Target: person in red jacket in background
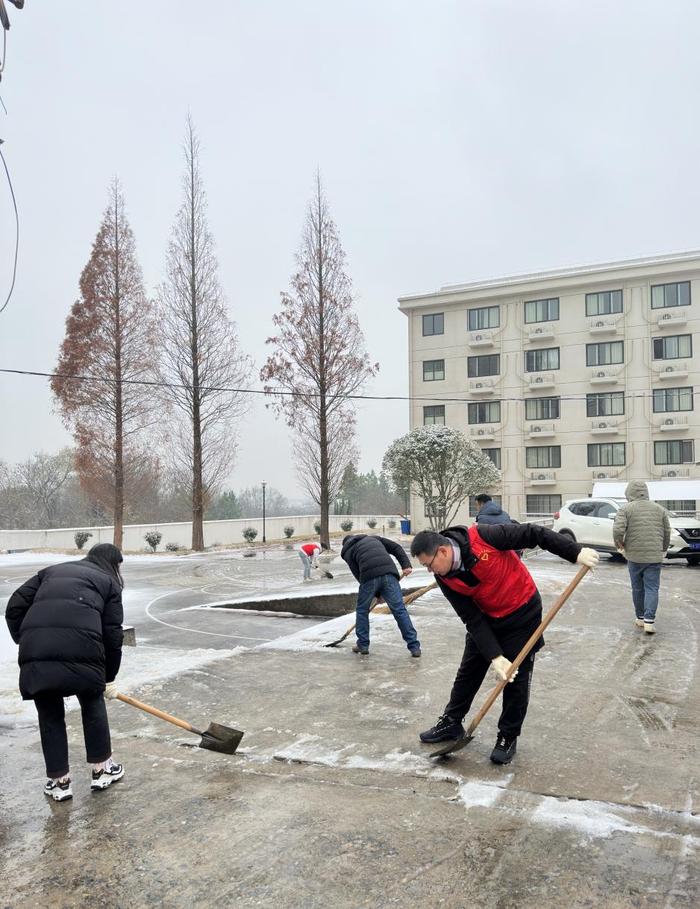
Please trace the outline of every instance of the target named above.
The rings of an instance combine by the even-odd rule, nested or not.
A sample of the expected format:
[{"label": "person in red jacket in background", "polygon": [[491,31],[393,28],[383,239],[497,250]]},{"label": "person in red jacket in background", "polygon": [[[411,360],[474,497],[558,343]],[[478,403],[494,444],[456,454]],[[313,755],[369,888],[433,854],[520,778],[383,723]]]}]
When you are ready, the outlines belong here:
[{"label": "person in red jacket in background", "polygon": [[[421,742],[432,743],[459,739],[464,733],[462,722],[491,665],[500,679],[506,679],[512,662],[541,622],[542,604],[534,579],[515,551],[538,546],[574,563],[595,567],[599,558],[595,550],[583,548],[568,537],[535,524],[480,524],[455,526],[441,532],[421,531],[412,540],[411,554],[434,575],[438,585],[467,628],[465,648],[447,706],[435,726],[420,734]],[[490,758],[495,764],[507,764],[513,759],[528,705],[535,652],[542,647],[545,639],[541,638],[504,689],[502,711],[498,723],[499,734]]]},{"label": "person in red jacket in background", "polygon": [[[311,569],[318,569],[318,556],[324,549],[327,550],[329,546],[314,542],[301,544],[299,548],[299,553],[303,566],[303,580],[307,581],[311,580]],[[328,572],[324,572],[326,576],[332,578],[332,575]]]}]

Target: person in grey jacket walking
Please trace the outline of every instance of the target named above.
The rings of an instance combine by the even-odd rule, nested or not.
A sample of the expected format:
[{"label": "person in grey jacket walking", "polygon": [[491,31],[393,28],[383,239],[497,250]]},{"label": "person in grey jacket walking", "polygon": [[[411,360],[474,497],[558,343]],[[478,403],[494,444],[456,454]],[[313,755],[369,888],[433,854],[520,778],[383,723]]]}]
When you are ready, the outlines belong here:
[{"label": "person in grey jacket walking", "polygon": [[647,634],[655,633],[655,617],[658,605],[661,566],[670,542],[671,529],[668,514],[663,507],[649,500],[648,487],[644,481],[630,481],[625,490],[627,502],[617,513],[613,526],[613,540],[616,547],[627,559],[637,626],[642,627]]},{"label": "person in grey jacket walking", "polygon": [[496,524],[507,524],[514,523],[508,513],[495,503],[490,495],[484,493],[476,496],[475,501],[480,507],[475,519],[476,523],[493,525]]}]

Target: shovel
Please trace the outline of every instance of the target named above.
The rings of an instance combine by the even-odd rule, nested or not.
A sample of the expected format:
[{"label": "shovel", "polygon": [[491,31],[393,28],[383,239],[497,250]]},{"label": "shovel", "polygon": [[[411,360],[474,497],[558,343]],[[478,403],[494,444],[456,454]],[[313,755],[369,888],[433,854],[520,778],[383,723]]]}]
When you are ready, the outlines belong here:
[{"label": "shovel", "polygon": [[446,756],[465,747],[473,739],[476,728],[515,673],[518,668],[525,660],[543,633],[588,571],[588,567],[582,566],[533,633],[512,663],[506,679],[500,681],[490,693],[481,708],[472,720],[462,736],[458,739],[450,741],[429,755],[431,757]]},{"label": "shovel", "polygon": [[[404,598],[404,604],[409,605],[422,596],[437,586],[436,581],[431,584],[417,590]],[[352,632],[355,628],[357,624],[354,624],[338,639],[323,646],[327,647],[336,647],[346,639]],[[375,599],[370,607],[369,611],[372,612],[379,604],[379,600]],[[384,611],[390,611],[387,606]]]},{"label": "shovel", "polygon": [[198,747],[226,754],[234,754],[244,734],[242,731],[213,722],[203,732],[197,729],[189,723],[143,703],[125,694],[118,693],[117,698],[123,702],[146,712],[156,717],[171,723],[201,737]]}]

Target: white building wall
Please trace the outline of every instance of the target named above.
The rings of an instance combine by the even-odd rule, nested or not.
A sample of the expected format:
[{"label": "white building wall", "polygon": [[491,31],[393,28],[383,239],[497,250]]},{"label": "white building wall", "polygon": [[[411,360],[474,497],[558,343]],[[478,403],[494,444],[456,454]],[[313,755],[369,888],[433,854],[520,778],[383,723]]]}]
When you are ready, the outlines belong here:
[{"label": "white building wall", "polygon": [[[588,494],[599,474],[616,480],[645,479],[663,480],[664,476],[698,477],[700,436],[700,252],[695,252],[520,276],[445,288],[434,293],[400,298],[400,308],[409,318],[409,369],[411,396],[411,427],[422,425],[424,408],[432,402],[416,398],[445,398],[445,423],[460,429],[483,448],[501,449],[502,487],[488,492],[503,495],[503,506],[518,520],[528,514],[527,495],[556,495],[564,500]],[[694,388],[694,410],[681,413],[652,413],[652,390],[669,387]],[[689,280],[692,300],[688,306],[651,309],[651,285]],[[664,467],[654,464],[654,441],[694,440],[694,462]],[[586,394],[621,390],[625,395],[625,415],[595,419],[587,416]],[[652,360],[652,339],[679,334],[692,335],[693,355],[677,360]],[[586,344],[624,341],[624,364],[598,368],[586,366]],[[500,354],[500,373],[481,384],[493,388],[478,390],[466,374],[468,356]],[[623,313],[596,317],[586,315],[586,293],[622,290]],[[624,466],[594,468],[588,464],[588,444],[625,442]],[[528,469],[525,448],[539,444],[561,446],[561,468]],[[501,421],[492,425],[469,425],[467,417],[467,402],[501,400]],[[524,400],[541,396],[560,397],[560,418],[527,421]],[[561,368],[534,373],[525,372],[525,351],[559,347]],[[558,297],[559,320],[525,324],[525,301]],[[468,331],[468,310],[488,306],[499,306],[500,324],[496,329]],[[422,336],[422,316],[444,312],[444,335]],[[423,382],[423,360],[445,359],[445,380]],[[413,529],[426,526],[422,501],[412,500]],[[466,508],[461,509],[457,520],[469,520]],[[660,428],[669,418],[675,421],[669,429]],[[608,422],[607,429],[593,424]]]}]

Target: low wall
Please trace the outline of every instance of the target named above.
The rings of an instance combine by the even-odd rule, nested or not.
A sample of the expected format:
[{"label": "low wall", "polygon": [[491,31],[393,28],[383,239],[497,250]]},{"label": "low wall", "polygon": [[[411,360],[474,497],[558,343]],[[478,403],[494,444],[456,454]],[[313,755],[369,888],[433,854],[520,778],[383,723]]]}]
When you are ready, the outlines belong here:
[{"label": "low wall", "polygon": [[[0,530],[0,550],[19,549],[75,549],[74,535],[77,530],[85,530],[93,534],[84,548],[113,540],[113,526],[99,527],[83,527],[40,530]],[[187,549],[191,544],[192,526],[190,522],[129,525],[124,526],[123,550],[140,551],[148,548],[144,538],[145,534],[154,529],[163,534],[159,550],[164,550],[167,543],[175,543]],[[204,546],[240,544],[245,542],[242,531],[249,526],[258,529],[257,543],[262,542],[262,518],[247,519],[204,521]],[[318,515],[266,517],[266,541],[284,540],[284,526],[294,526],[294,536],[316,537],[314,524],[320,520]],[[377,522],[376,530],[380,532],[384,526],[388,532],[388,521],[393,519],[398,529],[400,518],[395,515],[330,515],[329,520],[330,533],[341,532],[340,522],[347,520],[353,521],[353,532],[368,532],[367,519],[374,517]]]}]

